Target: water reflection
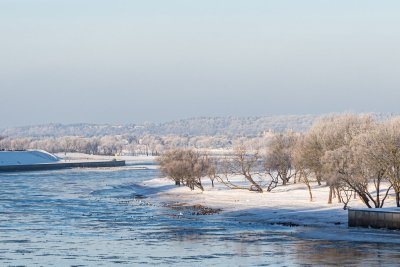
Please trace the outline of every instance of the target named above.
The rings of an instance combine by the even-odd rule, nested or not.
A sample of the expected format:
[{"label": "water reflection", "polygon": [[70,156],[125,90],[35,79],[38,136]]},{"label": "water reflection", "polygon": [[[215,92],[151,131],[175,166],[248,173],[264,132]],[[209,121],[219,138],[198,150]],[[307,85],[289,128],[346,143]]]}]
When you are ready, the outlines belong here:
[{"label": "water reflection", "polygon": [[400,256],[400,250],[397,246],[393,247],[393,245],[379,243],[375,244],[371,243],[366,244],[355,242],[337,242],[319,241],[307,242],[301,241],[296,245],[297,263],[301,265],[324,266],[328,265],[349,266],[367,266],[394,265],[398,260]]}]

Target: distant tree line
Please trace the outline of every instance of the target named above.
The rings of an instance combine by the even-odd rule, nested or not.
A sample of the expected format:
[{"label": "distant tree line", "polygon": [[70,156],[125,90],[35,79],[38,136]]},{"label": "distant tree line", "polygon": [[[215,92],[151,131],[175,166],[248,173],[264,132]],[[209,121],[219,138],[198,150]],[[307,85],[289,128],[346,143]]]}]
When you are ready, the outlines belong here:
[{"label": "distant tree line", "polygon": [[157,156],[167,150],[175,148],[215,149],[230,149],[238,143],[245,143],[247,146],[252,147],[260,143],[265,143],[272,133],[268,133],[255,137],[244,137],[230,138],[226,136],[181,136],[171,135],[163,136],[145,135],[141,136],[123,135],[114,135],[94,137],[71,136],[57,137],[59,138],[49,137],[44,137],[40,138],[34,137],[5,137],[0,140],[0,149],[14,150],[35,149],[42,149],[53,153],[62,152],[76,152],[89,154],[110,155],[120,154],[133,155],[138,155]]},{"label": "distant tree line", "polygon": [[106,136],[121,136],[125,135],[142,136],[148,135],[157,136],[166,136],[170,135],[179,136],[226,136],[230,138],[234,138],[242,136],[256,136],[266,130],[283,131],[290,129],[297,131],[303,131],[309,128],[317,117],[314,115],[281,115],[283,116],[242,117],[201,117],[178,120],[161,123],[127,124],[118,125],[100,124],[88,124],[84,123],[74,124],[49,124],[0,129],[0,135],[19,137],[48,138],[55,138],[67,136],[97,137]]}]

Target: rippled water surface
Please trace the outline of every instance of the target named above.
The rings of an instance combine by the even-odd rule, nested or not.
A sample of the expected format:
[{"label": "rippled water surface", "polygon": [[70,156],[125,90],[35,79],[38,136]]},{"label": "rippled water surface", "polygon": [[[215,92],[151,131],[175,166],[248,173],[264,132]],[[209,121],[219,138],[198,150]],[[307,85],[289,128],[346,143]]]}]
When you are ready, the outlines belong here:
[{"label": "rippled water surface", "polygon": [[400,245],[383,243],[318,240],[301,238],[300,230],[295,228],[242,222],[237,218],[228,217],[223,214],[198,216],[189,211],[175,210],[153,201],[149,191],[137,185],[144,180],[151,179],[159,176],[158,170],[148,169],[141,170],[128,168],[119,170],[72,170],[26,173],[0,174],[0,266],[140,266],[144,265],[203,266],[220,266],[317,265],[395,265],[400,258]]}]

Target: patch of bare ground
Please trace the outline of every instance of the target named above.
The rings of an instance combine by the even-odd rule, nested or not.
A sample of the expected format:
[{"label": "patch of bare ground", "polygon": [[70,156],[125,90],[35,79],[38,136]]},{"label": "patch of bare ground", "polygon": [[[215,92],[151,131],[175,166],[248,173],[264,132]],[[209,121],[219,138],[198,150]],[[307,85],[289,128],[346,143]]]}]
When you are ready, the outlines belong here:
[{"label": "patch of bare ground", "polygon": [[198,204],[190,205],[186,203],[169,203],[171,204],[166,204],[165,207],[167,207],[177,211],[191,215],[210,215],[219,214],[223,210],[219,208],[212,208],[208,207]]}]

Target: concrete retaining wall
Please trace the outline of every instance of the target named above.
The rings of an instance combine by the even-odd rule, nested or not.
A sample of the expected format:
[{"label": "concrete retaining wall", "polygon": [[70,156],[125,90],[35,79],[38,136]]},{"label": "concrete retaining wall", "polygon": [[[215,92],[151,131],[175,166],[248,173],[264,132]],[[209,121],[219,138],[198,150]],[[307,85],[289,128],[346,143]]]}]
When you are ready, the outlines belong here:
[{"label": "concrete retaining wall", "polygon": [[348,212],[348,227],[364,227],[379,228],[396,229],[400,229],[400,211],[387,210],[377,209],[370,209],[366,210],[366,209],[361,210],[350,209]]},{"label": "concrete retaining wall", "polygon": [[112,160],[112,161],[89,162],[81,162],[59,163],[40,164],[24,165],[18,165],[4,166],[0,166],[0,172],[16,172],[31,171],[54,170],[60,169],[77,168],[91,168],[108,167],[112,167],[125,166],[125,161]]}]

